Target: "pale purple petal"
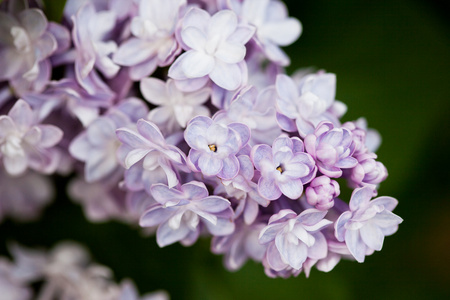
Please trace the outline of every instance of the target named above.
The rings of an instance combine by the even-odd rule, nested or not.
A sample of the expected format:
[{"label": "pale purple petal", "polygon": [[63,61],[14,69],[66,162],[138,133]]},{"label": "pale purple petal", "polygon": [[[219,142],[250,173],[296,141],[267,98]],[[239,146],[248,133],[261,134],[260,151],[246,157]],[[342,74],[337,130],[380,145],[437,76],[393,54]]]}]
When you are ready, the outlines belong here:
[{"label": "pale purple petal", "polygon": [[238,88],[242,84],[243,80],[241,70],[237,64],[229,64],[216,60],[215,64],[212,70],[209,74],[212,81],[219,86],[227,90],[234,90]]},{"label": "pale purple petal", "polygon": [[345,241],[348,248],[350,252],[357,261],[361,263],[364,262],[365,255],[366,251],[366,246],[361,238],[359,230],[347,230],[345,234]]},{"label": "pale purple petal", "polygon": [[207,176],[214,176],[218,174],[221,170],[223,167],[223,161],[219,158],[214,155],[210,154],[204,154],[199,157],[198,164],[198,166],[202,173]]},{"label": "pale purple petal", "polygon": [[269,200],[273,200],[278,199],[281,195],[282,193],[276,184],[275,180],[274,179],[270,179],[263,177],[261,177],[258,182],[258,190],[261,195]]},{"label": "pale purple petal", "polygon": [[223,159],[223,167],[219,173],[218,172],[217,176],[225,180],[231,179],[237,175],[239,171],[239,162],[236,156],[230,156]]},{"label": "pale purple petal", "polygon": [[[183,74],[188,78],[196,78],[205,76],[211,73],[215,69],[217,68],[217,63],[212,56],[204,53],[193,50],[189,50],[184,56],[178,58],[179,60],[183,59],[180,62]],[[169,76],[171,76],[169,70]]]},{"label": "pale purple petal", "polygon": [[282,182],[278,182],[278,186],[282,193],[286,196],[291,199],[298,199],[301,195],[303,191],[303,185],[301,180],[300,179],[297,179],[293,180],[289,180]]}]

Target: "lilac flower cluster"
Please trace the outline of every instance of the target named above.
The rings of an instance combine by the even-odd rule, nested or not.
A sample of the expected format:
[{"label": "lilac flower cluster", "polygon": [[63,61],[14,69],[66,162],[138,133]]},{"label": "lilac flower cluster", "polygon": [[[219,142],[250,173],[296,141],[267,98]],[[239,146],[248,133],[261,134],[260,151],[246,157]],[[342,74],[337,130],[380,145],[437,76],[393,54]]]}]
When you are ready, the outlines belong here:
[{"label": "lilac flower cluster", "polygon": [[[148,0],[123,1],[67,0],[61,25],[48,21],[37,3],[30,1],[22,6],[6,0],[1,5],[0,24],[0,217],[33,218],[49,199],[52,192],[45,175],[77,173],[68,190],[70,197],[82,205],[88,219],[97,222],[113,219],[139,225],[156,234],[157,244],[162,247],[178,242],[191,246],[202,235],[212,236],[212,252],[225,255],[225,266],[232,271],[238,269],[250,258],[261,263],[269,277],[296,276],[303,271],[308,276],[313,266],[322,271],[329,271],[343,258],[363,262],[366,256],[382,249],[384,237],[395,233],[402,219],[392,212],[398,201],[389,197],[377,197],[379,184],[387,178],[387,170],[374,154],[380,143],[378,132],[368,129],[364,119],[342,124],[340,120],[347,110],[346,105],[335,99],[336,75],[322,71],[305,71],[289,77],[283,69],[291,61],[281,48],[295,42],[303,29],[297,19],[289,17],[285,5],[279,0]],[[354,191],[346,203],[338,198],[344,181]],[[30,192],[38,184],[46,187],[39,193]],[[22,210],[16,203],[30,203]],[[14,179],[15,184],[3,184]]]},{"label": "lilac flower cluster", "polygon": [[[52,299],[121,300],[168,300],[170,296],[164,291],[157,291],[140,297],[133,282],[129,279],[124,279],[119,285],[112,280],[113,273],[109,268],[92,262],[87,251],[81,245],[71,242],[61,242],[48,251],[30,249],[14,244],[9,245],[9,250],[12,256],[12,261],[6,257],[0,257],[0,287],[2,292],[1,299],[20,300],[37,299],[48,300]],[[35,289],[32,285],[41,281],[40,289]]]}]

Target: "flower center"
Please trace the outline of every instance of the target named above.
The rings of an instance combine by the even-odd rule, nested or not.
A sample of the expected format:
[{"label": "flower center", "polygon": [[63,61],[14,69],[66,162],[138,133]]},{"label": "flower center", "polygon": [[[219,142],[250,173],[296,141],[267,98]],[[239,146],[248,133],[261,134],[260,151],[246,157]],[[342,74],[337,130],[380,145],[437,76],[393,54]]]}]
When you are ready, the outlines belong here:
[{"label": "flower center", "polygon": [[207,146],[209,147],[209,149],[213,152],[217,152],[217,148],[215,144],[211,144]]},{"label": "flower center", "polygon": [[280,165],[275,169],[277,170],[282,174],[284,170],[283,169],[281,165]]}]

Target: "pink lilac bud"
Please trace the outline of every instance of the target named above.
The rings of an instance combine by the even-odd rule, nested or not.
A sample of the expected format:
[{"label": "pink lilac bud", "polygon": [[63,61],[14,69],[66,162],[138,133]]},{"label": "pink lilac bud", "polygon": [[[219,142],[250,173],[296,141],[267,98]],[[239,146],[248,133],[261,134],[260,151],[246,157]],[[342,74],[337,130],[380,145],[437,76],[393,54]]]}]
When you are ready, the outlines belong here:
[{"label": "pink lilac bud", "polygon": [[321,176],[315,178],[310,184],[310,185],[305,192],[308,203],[316,208],[320,210],[327,210],[334,206],[334,198],[340,195],[340,189],[339,184],[335,181],[326,176]]}]

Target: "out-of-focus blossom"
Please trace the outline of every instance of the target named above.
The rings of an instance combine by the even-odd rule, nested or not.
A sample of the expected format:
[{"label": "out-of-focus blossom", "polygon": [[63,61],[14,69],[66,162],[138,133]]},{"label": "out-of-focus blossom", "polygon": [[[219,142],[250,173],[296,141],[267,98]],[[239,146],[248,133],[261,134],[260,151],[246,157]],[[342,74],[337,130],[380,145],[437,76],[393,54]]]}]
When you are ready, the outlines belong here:
[{"label": "out-of-focus blossom", "polygon": [[256,27],[256,31],[254,39],[258,45],[269,59],[285,67],[290,64],[290,59],[280,48],[280,46],[288,46],[298,39],[302,31],[302,27],[300,22],[296,18],[288,17],[287,8],[283,2],[276,0],[230,0],[228,2],[233,10],[237,13],[243,22],[252,25]]},{"label": "out-of-focus blossom", "polygon": [[358,162],[352,155],[355,149],[355,144],[353,141],[351,132],[345,128],[335,127],[331,122],[323,122],[315,129],[314,134],[310,134],[304,138],[306,151],[316,160],[316,163],[320,172],[329,177],[337,178],[342,175],[342,169],[347,169],[356,166]]},{"label": "out-of-focus blossom", "polygon": [[27,9],[22,11],[16,16],[0,11],[0,70],[0,81],[12,79],[16,77],[23,77],[30,81],[35,80],[39,74],[39,63],[50,56],[57,48],[57,42],[54,36],[48,30],[48,20],[40,9]]},{"label": "out-of-focus blossom", "polygon": [[358,262],[363,262],[368,249],[378,251],[382,249],[384,237],[394,234],[397,230],[399,225],[403,220],[392,212],[398,203],[395,198],[384,196],[371,200],[373,193],[373,188],[369,186],[355,189],[351,197],[349,205],[350,210],[342,213],[335,223],[335,234],[338,241],[345,242],[350,252]]},{"label": "out-of-focus blossom", "polygon": [[191,245],[196,241],[200,233],[200,224],[204,224],[210,233],[217,236],[221,236],[231,234],[234,230],[234,223],[232,222],[233,212],[227,199],[217,196],[208,196],[208,191],[204,183],[200,182],[192,181],[181,186],[180,189],[171,189],[167,186],[162,184],[156,184],[152,186],[151,191],[153,197],[159,204],[153,206],[142,215],[140,221],[140,226],[145,227],[159,225],[157,232],[157,242],[160,247],[163,247],[179,241],[186,245]]},{"label": "out-of-focus blossom", "polygon": [[256,169],[261,172],[261,176],[258,182],[258,189],[261,195],[270,200],[274,200],[278,198],[283,194],[291,199],[296,199],[300,197],[303,191],[303,185],[312,180],[316,174],[317,168],[312,157],[303,151],[303,142],[298,138],[290,138],[286,136],[281,136],[276,139],[271,147],[264,144],[254,146],[251,153],[251,157]]},{"label": "out-of-focus blossom", "polygon": [[[117,150],[121,143],[117,138],[116,133],[116,129],[127,126],[133,123],[138,119],[145,116],[146,111],[146,107],[139,99],[128,99],[118,106],[111,109],[104,115],[96,119],[89,125],[87,129],[77,136],[72,142],[69,148],[70,154],[77,159],[85,162],[85,170],[84,175],[87,182],[97,181],[108,176],[120,167],[116,154]],[[138,115],[133,116],[129,116],[120,109],[126,105],[134,107],[127,109]]]},{"label": "out-of-focus blossom", "polygon": [[194,7],[189,10],[183,19],[180,35],[183,47],[187,52],[183,53],[171,66],[169,70],[169,76],[175,80],[188,81],[195,81],[195,87],[201,88],[207,82],[209,77],[216,84],[221,87],[228,90],[236,90],[246,79],[246,74],[242,74],[239,64],[245,63],[244,59],[246,52],[245,45],[254,33],[254,28],[249,26],[238,24],[238,19],[235,13],[229,10],[222,10],[211,16],[205,11]]},{"label": "out-of-focus blossom", "polygon": [[218,176],[223,179],[230,179],[237,175],[239,171],[239,163],[236,154],[247,144],[250,137],[250,130],[244,124],[238,123],[233,123],[225,125],[207,117],[199,116],[191,120],[186,129],[184,136],[187,143],[191,148],[188,156],[188,160],[194,170],[200,171],[207,176]]},{"label": "out-of-focus blossom", "polygon": [[171,64],[176,56],[180,53],[181,49],[175,37],[175,31],[180,15],[186,4],[186,0],[154,0],[152,1],[140,1],[139,6],[139,15],[132,19],[130,28],[133,36],[120,45],[113,57],[114,62],[121,65],[130,67],[129,73],[132,80],[139,80],[153,73],[157,66],[163,67]]},{"label": "out-of-focus blossom", "polygon": [[259,243],[258,239],[260,231],[264,228],[265,224],[259,221],[252,224],[248,224],[238,219],[236,222],[236,229],[232,234],[224,236],[215,236],[212,241],[211,251],[216,254],[225,254],[224,259],[224,263],[227,269],[231,271],[235,271],[241,268],[249,258],[255,261],[260,262],[265,254],[266,246]]},{"label": "out-of-focus blossom", "polygon": [[163,291],[157,291],[143,295],[144,296],[140,297],[136,288],[134,284],[131,280],[127,279],[123,280],[120,286],[120,295],[118,299],[119,300],[169,300],[170,298],[167,292]]},{"label": "out-of-focus blossom", "polygon": [[43,175],[30,171],[27,172],[22,175],[13,177],[4,170],[0,169],[0,221],[6,217],[10,217],[16,220],[27,221],[35,220],[39,217],[44,207],[49,204],[53,198],[54,190],[50,179]]},{"label": "out-of-focus blossom", "polygon": [[190,119],[200,115],[205,116],[210,116],[209,109],[203,105],[208,99],[211,93],[211,89],[206,87],[194,92],[183,92],[178,89],[171,78],[166,82],[156,78],[143,78],[140,83],[140,89],[145,99],[152,104],[159,106],[151,110],[148,116],[148,120],[153,122],[164,132],[173,133],[181,128],[185,128]]},{"label": "out-of-focus blossom", "polygon": [[59,159],[58,154],[53,147],[62,139],[63,133],[58,127],[51,125],[45,125],[37,124],[37,117],[33,112],[30,106],[24,101],[20,99],[16,102],[7,115],[0,116],[0,157],[2,158],[4,167],[9,174],[15,176],[23,174],[28,167],[40,172],[48,174],[53,172],[57,167]]}]

